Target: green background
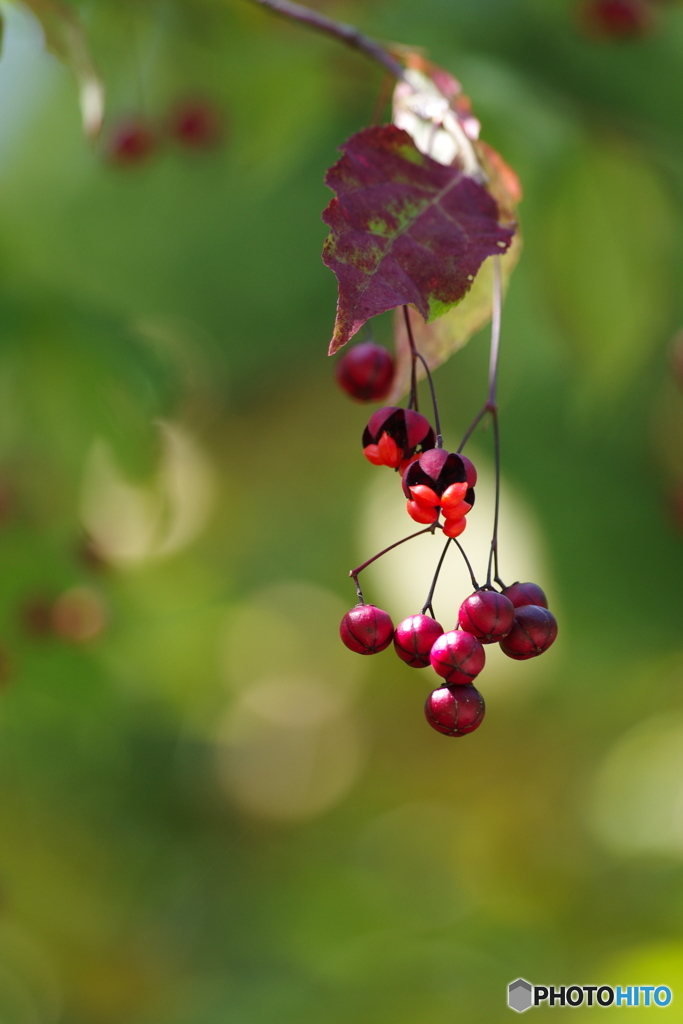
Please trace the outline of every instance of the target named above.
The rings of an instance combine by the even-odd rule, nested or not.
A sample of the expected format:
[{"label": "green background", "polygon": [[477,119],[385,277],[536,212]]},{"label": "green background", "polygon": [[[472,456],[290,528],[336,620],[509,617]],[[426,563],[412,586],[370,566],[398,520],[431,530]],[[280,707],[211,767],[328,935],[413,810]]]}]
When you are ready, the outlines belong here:
[{"label": "green background", "polygon": [[[94,148],[81,138],[74,80],[43,48],[39,26],[23,8],[9,5],[0,75],[0,1020],[4,1024],[478,1024],[508,1020],[506,985],[520,975],[537,984],[667,984],[675,990],[670,1008],[618,1012],[683,1021],[683,563],[683,355],[676,375],[671,339],[683,322],[683,6],[663,5],[648,37],[622,42],[592,39],[579,28],[575,3],[540,0],[392,0],[317,6],[379,38],[420,46],[461,80],[491,143],[521,175],[525,248],[505,301],[500,384],[504,485],[502,575],[544,585],[560,623],[559,643],[536,663],[491,662],[479,679],[488,714],[479,732],[456,741],[427,728],[421,710],[435,676],[410,670],[392,654],[358,659],[337,640],[338,620],[355,599],[347,570],[409,530],[394,476],[365,462],[358,440],[369,413],[336,390],[326,351],[334,316],[336,281],[320,260],[325,173],[343,140],[370,120],[382,77],[363,57],[237,0],[94,0],[78,5],[108,89],[104,138]],[[366,595],[399,619],[418,610],[441,545],[424,538],[368,574]],[[484,398],[488,353],[484,331],[435,375],[448,444],[453,446]],[[186,96],[204,96],[225,119],[224,141],[207,152],[184,152],[164,131],[172,105]],[[118,124],[135,114],[159,130],[159,148],[139,167],[112,166],[106,148]],[[469,587],[461,565],[447,562],[435,607],[447,626]],[[475,440],[484,496],[491,471],[490,436]],[[488,530],[483,498],[462,541]],[[598,1012],[609,1021],[617,1010],[543,1010],[534,1019]]]}]

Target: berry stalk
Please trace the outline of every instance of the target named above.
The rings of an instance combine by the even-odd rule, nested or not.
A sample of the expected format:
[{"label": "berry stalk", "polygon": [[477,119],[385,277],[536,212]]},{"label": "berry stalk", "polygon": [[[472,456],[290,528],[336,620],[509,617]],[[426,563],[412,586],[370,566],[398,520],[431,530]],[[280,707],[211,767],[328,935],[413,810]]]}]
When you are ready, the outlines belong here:
[{"label": "berry stalk", "polygon": [[451,542],[452,538],[448,538],[444,547],[438,563],[436,569],[427,598],[422,608],[423,616],[428,610],[434,619],[435,617],[432,602],[433,597],[440,573],[449,546]]},{"label": "berry stalk", "polygon": [[390,545],[367,560],[358,567],[349,571],[349,577],[353,579],[360,602],[365,603],[362,591],[357,577],[361,572],[378,559],[393,549],[418,536],[429,532],[433,533],[438,524],[435,523],[400,540]]},{"label": "berry stalk", "polygon": [[424,357],[418,351],[415,344],[407,305],[403,305],[403,311],[411,352],[411,389],[408,407],[418,410],[417,399],[417,383],[416,366],[418,358],[424,367],[430,389],[434,416],[436,437],[435,448],[443,448],[443,443],[437,399],[430,369]]}]

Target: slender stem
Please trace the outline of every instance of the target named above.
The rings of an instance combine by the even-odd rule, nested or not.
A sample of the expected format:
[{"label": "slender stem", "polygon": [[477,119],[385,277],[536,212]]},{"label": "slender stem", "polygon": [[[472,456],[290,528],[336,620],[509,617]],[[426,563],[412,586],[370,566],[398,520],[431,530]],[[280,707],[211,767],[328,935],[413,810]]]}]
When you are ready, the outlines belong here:
[{"label": "slender stem", "polygon": [[427,363],[421,353],[417,352],[417,357],[422,363],[424,367],[430,388],[435,424],[436,435],[435,448],[443,448],[443,439],[441,429],[439,413],[435,390],[431,373]]},{"label": "slender stem", "polygon": [[478,583],[474,575],[471,564],[463,548],[457,539],[453,538],[454,542],[460,551],[467,566],[470,576],[472,584],[475,590],[479,590],[480,588]]},{"label": "slender stem", "polygon": [[408,407],[412,407],[413,395],[415,396],[414,407],[417,411],[417,395],[416,362],[419,358],[424,368],[430,390],[434,415],[436,434],[435,448],[443,448],[443,442],[438,405],[432,375],[426,360],[417,349],[415,344],[407,305],[403,305],[403,310],[411,352],[412,365],[411,400]]},{"label": "slender stem", "polygon": [[423,529],[412,534],[390,545],[376,554],[356,568],[349,571],[349,575],[354,581],[356,588],[357,594],[361,603],[365,603],[362,591],[358,581],[358,575],[366,568],[389,551],[418,536],[428,532],[434,532],[438,524],[431,524]]},{"label": "slender stem", "polygon": [[480,422],[487,413],[491,411],[491,408],[487,402],[480,410],[470,424],[457,450],[458,455],[462,451],[470,437]]},{"label": "slender stem", "polygon": [[332,36],[351,48],[361,51],[369,58],[382,66],[394,77],[400,80],[405,78],[403,66],[381,45],[358,31],[354,26],[336,21],[291,0],[251,0],[255,3],[279,15],[301,23],[316,31]]},{"label": "slender stem", "polygon": [[496,256],[494,260],[494,278],[491,347],[488,402],[492,415],[494,438],[495,484],[495,499],[493,531],[489,556],[487,574],[487,586],[491,586],[492,573],[495,569],[495,580],[499,581],[498,550],[498,533],[500,502],[500,436],[496,395],[502,302],[502,285],[500,269],[500,258]]},{"label": "slender stem", "polygon": [[435,617],[432,605],[432,600],[439,576],[448,548],[451,542],[451,538],[448,538],[444,547],[437,566],[430,588],[427,598],[422,609],[423,616],[429,608],[434,619]]},{"label": "slender stem", "polygon": [[499,426],[497,410],[494,406],[492,413],[494,440],[495,484],[494,524],[487,570],[487,586],[491,587],[492,571],[495,567],[495,577],[498,581],[499,570],[498,565],[498,533],[500,498],[500,447]]},{"label": "slender stem", "polygon": [[489,386],[487,405],[492,408],[496,407],[496,396],[501,323],[502,301],[502,284],[500,264],[500,257],[496,255],[493,259],[493,273],[494,277],[492,309],[492,323],[490,353]]},{"label": "slender stem", "polygon": [[418,411],[417,378],[416,372],[417,356],[417,352],[410,322],[408,309],[407,305],[403,305],[403,313],[410,347],[411,359],[411,388],[409,397],[408,408]]},{"label": "slender stem", "polygon": [[461,452],[474,431],[486,414],[490,412],[494,416],[497,412],[497,385],[502,305],[502,281],[499,256],[493,256],[493,276],[492,319],[489,368],[488,393],[486,401],[467,429],[457,451]]}]

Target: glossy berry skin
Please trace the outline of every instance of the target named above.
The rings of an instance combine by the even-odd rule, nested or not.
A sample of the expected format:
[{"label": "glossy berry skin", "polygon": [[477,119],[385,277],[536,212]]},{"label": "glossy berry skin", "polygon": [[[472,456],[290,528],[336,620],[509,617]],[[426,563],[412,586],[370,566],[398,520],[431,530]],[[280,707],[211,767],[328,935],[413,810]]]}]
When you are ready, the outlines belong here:
[{"label": "glossy berry skin", "polygon": [[370,419],[362,437],[364,455],[373,465],[383,465],[404,471],[419,451],[433,448],[435,441],[435,434],[428,420],[420,414],[412,410],[389,406],[377,410]]},{"label": "glossy berry skin", "polygon": [[539,586],[534,583],[528,582],[517,582],[503,590],[503,595],[508,598],[516,609],[526,605],[536,605],[541,607],[548,608],[548,603],[547,598],[543,590]]},{"label": "glossy berry skin", "polygon": [[215,147],[220,141],[222,133],[222,119],[218,111],[210,102],[200,99],[184,100],[177,105],[171,116],[170,130],[174,138],[185,148],[197,150],[209,149]]},{"label": "glossy berry skin", "polygon": [[396,628],[394,635],[394,647],[399,657],[411,667],[418,668],[427,667],[430,663],[430,653],[434,643],[444,632],[442,626],[432,618],[423,614],[418,614],[404,619]]},{"label": "glossy berry skin", "polygon": [[394,631],[392,620],[388,613],[372,605],[360,604],[346,613],[340,624],[340,635],[343,642],[348,648],[356,653],[367,655],[378,653],[388,647],[393,637]]},{"label": "glossy berry skin", "polygon": [[444,515],[443,533],[449,537],[457,537],[466,527],[465,517],[474,504],[474,490],[468,483],[468,470],[464,461],[458,454],[435,448],[424,453],[408,467],[403,476],[403,490],[408,499],[407,511],[416,522],[429,524],[436,521],[440,513]]},{"label": "glossy berry skin", "polygon": [[512,630],[500,643],[501,650],[508,656],[516,660],[526,660],[539,655],[548,649],[554,641],[557,635],[557,623],[555,618],[549,610],[540,606],[532,605],[526,605],[517,609],[515,613],[515,620]]},{"label": "glossy berry skin", "polygon": [[425,703],[425,716],[428,722],[436,731],[449,736],[461,736],[476,730],[483,720],[485,713],[485,705],[483,697],[473,685],[453,687],[444,686],[432,692]]},{"label": "glossy berry skin", "polygon": [[448,685],[465,685],[470,683],[481,671],[485,663],[485,652],[479,640],[471,634],[462,630],[454,630],[442,634],[435,642],[430,653],[430,662],[437,674],[443,677]]},{"label": "glossy berry skin", "polygon": [[394,361],[387,349],[373,342],[364,342],[353,347],[339,359],[334,370],[338,385],[352,398],[360,402],[382,401],[389,394],[394,376]]},{"label": "glossy berry skin", "polygon": [[459,623],[461,628],[475,636],[483,644],[498,642],[508,634],[513,626],[515,618],[515,608],[506,596],[495,591],[480,590],[469,596],[462,604],[459,611]]},{"label": "glossy berry skin", "polygon": [[651,5],[643,0],[585,0],[579,11],[581,25],[588,34],[605,39],[634,39],[645,35],[653,26],[654,19]]},{"label": "glossy berry skin", "polygon": [[138,118],[120,124],[114,132],[109,142],[107,151],[109,162],[121,166],[139,165],[148,159],[156,147],[157,141],[154,133],[151,129],[143,120]]},{"label": "glossy berry skin", "polygon": [[466,475],[466,481],[469,488],[474,488],[477,482],[477,471],[471,460],[460,453],[460,457],[465,467]]}]

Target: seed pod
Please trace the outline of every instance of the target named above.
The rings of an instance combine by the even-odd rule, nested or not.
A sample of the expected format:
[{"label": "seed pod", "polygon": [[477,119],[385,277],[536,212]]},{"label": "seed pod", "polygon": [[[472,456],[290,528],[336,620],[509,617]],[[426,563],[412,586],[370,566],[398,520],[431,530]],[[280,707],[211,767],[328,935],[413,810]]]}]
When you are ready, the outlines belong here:
[{"label": "seed pod", "polygon": [[432,618],[423,614],[418,614],[404,619],[396,628],[394,635],[394,645],[397,655],[410,666],[416,668],[427,667],[430,663],[430,653],[436,639],[444,633],[442,626]]},{"label": "seed pod", "polygon": [[454,630],[442,634],[435,642],[430,653],[430,662],[435,671],[446,680],[449,685],[464,685],[470,683],[480,673],[485,663],[485,652],[479,640],[471,634],[462,630]]},{"label": "seed pod", "polygon": [[425,716],[429,724],[440,733],[451,736],[461,736],[476,730],[483,720],[485,713],[485,704],[483,696],[472,684],[452,687],[445,686],[432,692],[425,703]]},{"label": "seed pod", "polygon": [[340,623],[340,635],[343,642],[349,649],[359,654],[368,655],[377,653],[387,648],[393,637],[394,629],[392,621],[388,613],[372,605],[361,604],[348,611]]},{"label": "seed pod", "polygon": [[480,590],[469,596],[462,604],[459,611],[459,622],[461,629],[467,631],[476,637],[484,644],[498,642],[509,633],[513,626],[515,617],[515,609],[510,600],[502,594],[495,591]]},{"label": "seed pod", "polygon": [[500,643],[501,650],[508,656],[516,660],[525,660],[539,655],[551,646],[557,635],[557,622],[551,612],[546,608],[534,605],[526,605],[516,610],[514,625],[510,632]]}]

